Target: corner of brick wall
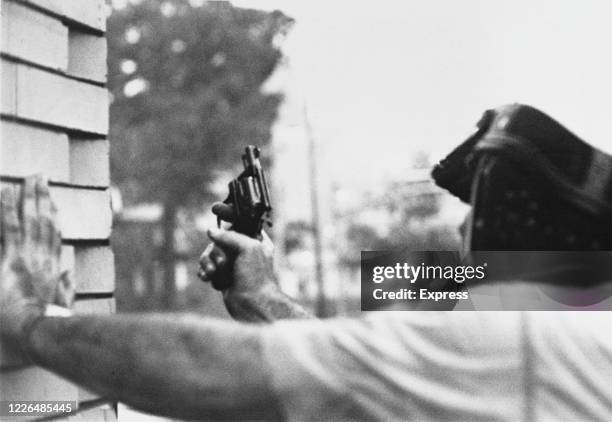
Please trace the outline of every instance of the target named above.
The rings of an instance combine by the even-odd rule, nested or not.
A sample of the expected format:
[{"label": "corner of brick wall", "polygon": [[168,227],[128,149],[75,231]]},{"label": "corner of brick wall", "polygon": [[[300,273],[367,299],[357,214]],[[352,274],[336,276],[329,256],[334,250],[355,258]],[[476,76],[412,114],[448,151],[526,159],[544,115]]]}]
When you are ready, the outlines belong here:
[{"label": "corner of brick wall", "polygon": [[[36,173],[46,173],[52,183],[51,194],[58,207],[63,239],[62,259],[64,267],[71,269],[77,282],[77,298],[75,309],[77,313],[113,313],[115,308],[114,289],[114,259],[109,243],[112,218],[109,189],[108,96],[106,84],[105,0],[1,0],[1,72],[2,78],[0,120],[0,176],[8,176],[2,183]],[[21,358],[2,348],[0,352],[0,400],[71,400],[85,404],[99,398],[95,395],[49,372],[34,366],[17,366]],[[114,420],[113,413],[106,406],[87,410],[88,420]]]}]

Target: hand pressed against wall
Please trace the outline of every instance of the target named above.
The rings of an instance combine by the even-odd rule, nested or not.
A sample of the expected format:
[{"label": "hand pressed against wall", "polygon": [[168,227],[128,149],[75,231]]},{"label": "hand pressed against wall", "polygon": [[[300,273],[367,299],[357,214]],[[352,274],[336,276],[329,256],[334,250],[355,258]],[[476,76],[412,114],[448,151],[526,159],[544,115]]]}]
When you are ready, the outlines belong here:
[{"label": "hand pressed against wall", "polygon": [[57,211],[50,198],[47,182],[40,176],[25,178],[20,199],[14,187],[2,188],[0,206],[0,334],[12,340],[20,340],[32,322],[42,315],[46,303],[57,302],[65,306],[71,305],[74,290],[67,273],[62,273],[60,269],[61,237],[57,221]]}]

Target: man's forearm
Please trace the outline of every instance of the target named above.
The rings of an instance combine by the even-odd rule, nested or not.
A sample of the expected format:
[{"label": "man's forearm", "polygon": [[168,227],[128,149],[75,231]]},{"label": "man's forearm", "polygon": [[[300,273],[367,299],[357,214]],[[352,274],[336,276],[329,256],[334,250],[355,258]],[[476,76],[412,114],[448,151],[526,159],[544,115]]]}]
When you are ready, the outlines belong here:
[{"label": "man's forearm", "polygon": [[105,396],[149,412],[186,419],[238,420],[243,419],[279,419],[280,415],[263,360],[259,342],[258,328],[233,323],[194,317],[181,317],[166,315],[123,315],[104,317],[88,316],[64,318],[44,318],[34,326],[26,343],[28,352],[34,362]]},{"label": "man's forearm", "polygon": [[271,322],[282,319],[304,319],[313,318],[314,316],[293,299],[285,294],[274,284],[273,288],[266,289],[266,291],[251,294],[247,293],[240,294],[228,292],[224,292],[224,298],[228,311],[236,320],[248,322]]}]

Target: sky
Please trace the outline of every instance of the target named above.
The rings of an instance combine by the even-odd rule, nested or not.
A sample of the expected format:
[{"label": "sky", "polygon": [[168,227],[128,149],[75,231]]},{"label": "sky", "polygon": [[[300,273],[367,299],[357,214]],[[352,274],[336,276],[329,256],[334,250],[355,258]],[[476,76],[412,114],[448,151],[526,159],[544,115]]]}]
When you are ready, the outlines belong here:
[{"label": "sky", "polygon": [[[286,62],[267,84],[267,89],[282,91],[287,97],[274,133],[275,165],[273,179],[284,181],[284,198],[301,217],[309,199],[308,155],[304,108],[308,110],[308,119],[317,147],[317,175],[322,192],[340,188],[349,192],[370,191],[390,182],[424,177],[412,170],[415,155],[423,151],[433,164],[442,158],[469,135],[485,109],[516,102],[532,105],[551,115],[583,139],[608,153],[612,153],[612,139],[610,101],[612,97],[612,2],[608,0],[391,0],[365,1],[231,0],[235,6],[269,10],[279,9],[296,20],[295,24],[282,44]],[[116,6],[126,2],[147,0],[112,0]],[[195,6],[204,4],[205,0],[188,0]]]},{"label": "sky", "polygon": [[[297,20],[284,46],[292,74],[290,86],[307,106],[311,123],[332,180],[344,183],[351,179],[396,179],[406,172],[416,151],[426,151],[434,162],[441,158],[468,135],[484,109],[518,101],[536,106],[559,120],[578,135],[612,154],[612,135],[608,125],[611,115],[609,106],[612,95],[612,26],[610,22],[612,3],[606,0],[566,1],[544,0],[492,0],[350,1],[234,0],[235,5],[269,10],[279,9]],[[360,168],[360,173],[352,173],[349,168]],[[342,156],[342,166],[334,162]]]},{"label": "sky", "polygon": [[[321,151],[323,169],[329,170],[330,180],[344,183],[357,178],[360,182],[398,179],[411,168],[414,152],[425,151],[433,162],[440,159],[469,134],[484,110],[500,105],[515,102],[528,103],[555,117],[579,136],[607,152],[612,153],[612,143],[608,127],[612,94],[612,27],[609,23],[612,12],[612,2],[605,0],[562,1],[551,0],[380,0],[375,2],[338,0],[231,0],[236,6],[270,10],[278,9],[295,19],[296,23],[283,44],[288,70],[279,88],[288,95],[288,107],[301,110],[307,106],[311,126]],[[145,0],[112,0],[115,7]],[[344,166],[334,165],[336,157],[344,157]],[[195,6],[204,4],[205,0],[187,0]],[[346,169],[360,168],[358,175]]]}]

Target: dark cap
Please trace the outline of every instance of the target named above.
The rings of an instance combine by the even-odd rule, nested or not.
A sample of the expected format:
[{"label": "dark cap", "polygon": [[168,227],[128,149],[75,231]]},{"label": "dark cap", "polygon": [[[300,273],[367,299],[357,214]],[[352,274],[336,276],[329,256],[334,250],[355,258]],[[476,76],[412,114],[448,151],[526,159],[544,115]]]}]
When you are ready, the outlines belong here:
[{"label": "dark cap", "polygon": [[432,172],[432,176],[436,184],[468,203],[473,202],[472,192],[479,156],[493,156],[511,164],[520,173],[527,176],[531,183],[536,184],[583,211],[607,218],[612,217],[612,157],[586,143],[549,116],[530,106],[518,104],[510,104],[486,111],[477,125],[477,131],[435,166]]}]

